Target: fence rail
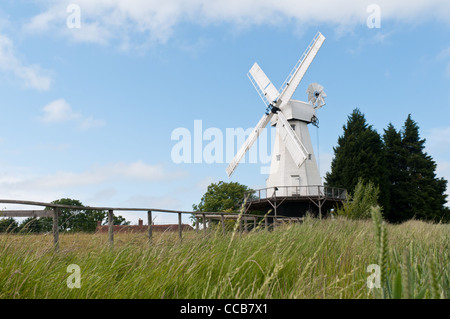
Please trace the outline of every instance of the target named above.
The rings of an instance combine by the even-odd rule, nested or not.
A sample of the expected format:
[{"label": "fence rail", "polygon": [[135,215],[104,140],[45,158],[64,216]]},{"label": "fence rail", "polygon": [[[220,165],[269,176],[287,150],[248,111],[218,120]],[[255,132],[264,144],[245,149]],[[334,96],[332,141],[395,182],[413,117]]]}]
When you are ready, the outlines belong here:
[{"label": "fence rail", "polygon": [[[199,230],[200,218],[202,219],[203,225],[203,229],[207,231],[207,222],[213,220],[220,220],[222,224],[224,235],[225,233],[225,219],[233,219],[239,222],[239,230],[242,232],[247,226],[247,221],[253,221],[255,227],[258,219],[262,221],[264,219],[265,228],[269,228],[268,217],[259,215],[233,213],[227,212],[203,212],[172,210],[156,208],[135,208],[113,207],[75,206],[41,202],[21,200],[0,199],[1,204],[25,205],[46,207],[46,209],[40,210],[6,210],[0,211],[0,217],[51,217],[53,221],[52,225],[53,235],[53,239],[55,251],[59,251],[59,225],[58,221],[61,210],[65,209],[89,211],[108,211],[108,235],[110,247],[114,246],[114,227],[113,223],[114,217],[114,211],[134,211],[147,212],[148,228],[148,237],[149,243],[151,243],[153,232],[153,226],[152,213],[156,212],[174,214],[178,214],[178,231],[180,242],[182,239],[182,233],[183,229],[182,216],[184,214],[194,215],[196,219],[196,230]],[[273,225],[286,222],[301,222],[302,218],[290,218],[282,216],[272,217],[273,221]]]}]

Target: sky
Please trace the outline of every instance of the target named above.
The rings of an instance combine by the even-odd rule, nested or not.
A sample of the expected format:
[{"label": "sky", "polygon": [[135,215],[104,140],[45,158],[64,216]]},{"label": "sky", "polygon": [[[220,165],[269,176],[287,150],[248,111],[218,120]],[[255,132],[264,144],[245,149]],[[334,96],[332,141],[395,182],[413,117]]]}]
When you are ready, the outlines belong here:
[{"label": "sky", "polygon": [[[310,134],[322,177],[329,170],[335,146],[350,113],[358,107],[380,135],[390,122],[400,130],[409,113],[419,126],[421,137],[426,139],[426,151],[437,163],[437,176],[450,180],[450,4],[447,0],[350,1],[238,0],[217,1],[205,0],[166,0],[162,1],[112,0],[31,1],[0,0],[0,198],[48,202],[61,198],[73,198],[91,206],[158,208],[189,211],[198,203],[210,182],[235,181],[253,188],[264,188],[267,175],[262,173],[267,166],[274,130],[267,127],[267,136],[254,145],[256,157],[239,165],[232,177],[228,179],[225,169],[238,147],[238,141],[227,137],[227,130],[251,129],[263,115],[265,107],[246,75],[254,62],[258,63],[276,87],[280,87],[299,58],[319,30],[326,40],[292,98],[307,101],[306,88],[315,81],[324,86],[328,104],[318,111],[319,129],[310,125]],[[177,215],[157,214],[155,223],[176,223]],[[133,223],[146,216],[135,213],[120,213]],[[183,153],[182,161],[175,151],[181,145],[190,145],[190,153]],[[5,205],[0,208],[18,209],[18,206]]]}]

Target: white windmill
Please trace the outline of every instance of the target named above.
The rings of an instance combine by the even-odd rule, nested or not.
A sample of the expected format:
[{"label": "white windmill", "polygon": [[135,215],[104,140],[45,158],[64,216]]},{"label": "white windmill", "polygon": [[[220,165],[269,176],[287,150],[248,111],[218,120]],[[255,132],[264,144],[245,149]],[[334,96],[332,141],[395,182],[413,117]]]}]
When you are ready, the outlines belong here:
[{"label": "white windmill", "polygon": [[325,105],[324,99],[326,95],[323,91],[323,87],[314,82],[307,89],[309,103],[291,99],[296,89],[326,38],[318,32],[289,75],[279,91],[261,69],[257,63],[253,65],[248,74],[251,81],[267,106],[266,112],[228,166],[226,170],[229,178],[239,163],[270,121],[272,126],[276,126],[276,137],[271,160],[270,173],[266,183],[268,189],[277,190],[277,196],[291,196],[295,191],[297,195],[317,195],[321,180],[307,125],[311,123],[317,124],[316,110]]}]

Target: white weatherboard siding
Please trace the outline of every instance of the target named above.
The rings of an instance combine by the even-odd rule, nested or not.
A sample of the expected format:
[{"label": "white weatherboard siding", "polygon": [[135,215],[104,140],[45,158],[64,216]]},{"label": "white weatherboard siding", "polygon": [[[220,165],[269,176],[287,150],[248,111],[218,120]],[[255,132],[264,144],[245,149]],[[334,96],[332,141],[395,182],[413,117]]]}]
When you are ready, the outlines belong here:
[{"label": "white weatherboard siding", "polygon": [[[313,187],[303,187],[306,186],[314,186],[321,185],[321,181],[316,159],[314,153],[308,128],[308,122],[310,122],[311,117],[315,115],[315,111],[311,104],[298,101],[292,101],[295,103],[289,103],[284,110],[284,113],[294,131],[310,154],[303,164],[299,168],[295,163],[285,145],[282,141],[278,129],[276,132],[276,137],[271,161],[270,174],[266,181],[267,188],[285,186],[303,186],[299,188],[300,195],[317,195],[317,190]],[[277,192],[278,196],[289,196],[293,194],[286,194],[286,189],[280,188]],[[277,117],[273,116],[271,125],[277,124]],[[296,191],[289,188],[289,192]]]}]

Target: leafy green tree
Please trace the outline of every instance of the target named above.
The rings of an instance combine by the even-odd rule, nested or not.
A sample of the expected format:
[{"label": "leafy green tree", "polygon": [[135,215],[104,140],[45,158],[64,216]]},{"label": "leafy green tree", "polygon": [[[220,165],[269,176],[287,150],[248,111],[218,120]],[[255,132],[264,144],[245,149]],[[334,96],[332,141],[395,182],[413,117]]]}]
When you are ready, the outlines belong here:
[{"label": "leafy green tree", "polygon": [[29,232],[34,233],[38,233],[51,232],[53,227],[52,220],[51,218],[40,218],[30,217],[22,221],[22,222],[19,226],[19,231],[22,232],[27,233]]},{"label": "leafy green tree", "polygon": [[[81,209],[61,208],[59,216],[59,225],[60,231],[85,232],[94,232],[97,226],[97,222],[107,220],[107,211],[102,211]],[[84,205],[78,200],[67,198],[52,201],[52,204],[58,204],[62,205],[84,207]],[[122,216],[114,216],[113,225],[123,225],[130,224]],[[46,217],[45,218],[41,218],[43,223],[47,225],[52,225],[52,217]],[[50,206],[45,209],[52,209]],[[50,231],[46,229],[43,231]]]},{"label": "leafy green tree", "polygon": [[385,210],[389,210],[389,184],[387,176],[386,167],[385,154],[381,137],[367,122],[364,115],[359,109],[356,109],[349,115],[347,124],[343,126],[344,134],[338,138],[338,145],[334,148],[334,157],[331,164],[331,171],[327,173],[325,178],[327,186],[346,188],[349,192],[353,192],[360,178],[367,182],[373,182],[374,186],[378,187],[380,192],[379,197],[379,203]]},{"label": "leafy green tree", "polygon": [[[100,212],[81,210],[69,208],[61,208],[60,211],[58,221],[60,231],[86,232],[90,232],[95,231],[97,221],[101,221],[104,217],[104,213]],[[83,207],[84,205],[78,200],[67,198],[61,198],[63,199],[56,200],[50,203],[54,204]],[[45,221],[49,221],[53,218],[49,217],[43,220]],[[51,210],[51,207],[47,207],[46,209]]]},{"label": "leafy green tree", "polygon": [[[119,215],[114,215],[113,218],[113,225],[128,225],[131,223],[128,221],[123,217]],[[108,224],[108,216],[106,211],[105,213],[105,221],[103,222],[103,226],[104,225]]]},{"label": "leafy green tree", "polygon": [[226,211],[231,212],[238,212],[244,199],[244,193],[251,191],[247,186],[240,184],[236,182],[230,182],[228,183],[221,181],[217,183],[212,183],[208,186],[207,191],[203,196],[199,204],[197,205],[195,204],[192,206],[194,211],[207,212],[222,212]]},{"label": "leafy green tree", "polygon": [[[244,202],[244,200],[250,200],[256,197],[250,192],[252,191],[248,186],[235,182],[225,182],[221,181],[217,183],[211,183],[208,187],[206,193],[203,195],[199,204],[193,204],[192,207],[194,211],[205,212],[216,212],[239,213]],[[229,220],[224,222],[227,229],[233,229],[235,225],[234,221]],[[194,215],[192,215],[191,219],[194,224],[194,226],[197,221]],[[251,214],[263,214],[263,212],[256,211],[252,211]],[[214,225],[219,222],[219,220],[213,220],[211,221]],[[199,223],[203,222],[202,218],[199,218]]]}]

